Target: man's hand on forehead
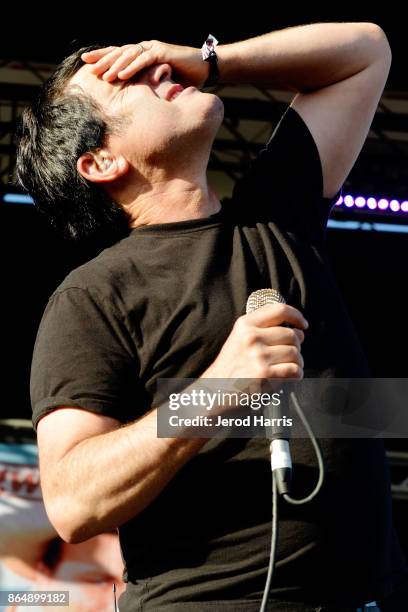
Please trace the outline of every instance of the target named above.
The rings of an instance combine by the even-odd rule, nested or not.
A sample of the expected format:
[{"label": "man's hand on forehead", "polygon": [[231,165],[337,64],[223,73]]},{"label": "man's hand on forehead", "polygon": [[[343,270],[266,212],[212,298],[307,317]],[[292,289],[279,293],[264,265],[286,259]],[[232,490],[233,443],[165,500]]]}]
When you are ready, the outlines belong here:
[{"label": "man's hand on forehead", "polygon": [[111,83],[116,80],[128,80],[143,70],[157,64],[169,64],[174,72],[178,82],[184,86],[192,86],[201,87],[207,79],[209,68],[208,63],[203,61],[200,48],[170,44],[155,40],[138,43],[124,45],[120,47],[111,46],[98,49],[82,54],[83,61],[88,64],[93,64],[92,73]]}]

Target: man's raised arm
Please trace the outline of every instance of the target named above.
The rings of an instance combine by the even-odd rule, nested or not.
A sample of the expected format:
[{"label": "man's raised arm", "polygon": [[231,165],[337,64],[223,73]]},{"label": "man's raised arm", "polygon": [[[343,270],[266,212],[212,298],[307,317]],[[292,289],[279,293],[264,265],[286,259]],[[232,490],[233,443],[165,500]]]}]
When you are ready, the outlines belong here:
[{"label": "man's raised arm", "polygon": [[323,173],[323,197],[332,198],[343,184],[358,157],[367,135],[387,79],[391,63],[391,51],[385,34],[380,27],[372,23],[318,23],[275,31],[252,39],[217,47],[221,83],[254,83],[298,92],[291,104],[306,123],[313,136],[320,154]]},{"label": "man's raised arm", "polygon": [[[238,42],[217,46],[220,84],[254,84],[290,90],[297,93],[291,105],[300,115],[307,125],[316,143],[321,159],[323,174],[323,197],[332,198],[340,189],[357,159],[366,138],[387,79],[391,63],[391,50],[384,32],[377,24],[362,22],[343,23],[317,23],[287,28]],[[84,54],[83,60],[94,65],[93,71],[109,81],[131,78],[139,71],[155,63],[169,63],[174,70],[175,76],[181,83],[202,86],[208,76],[209,66],[202,59],[200,49],[154,41],[100,49]]]}]

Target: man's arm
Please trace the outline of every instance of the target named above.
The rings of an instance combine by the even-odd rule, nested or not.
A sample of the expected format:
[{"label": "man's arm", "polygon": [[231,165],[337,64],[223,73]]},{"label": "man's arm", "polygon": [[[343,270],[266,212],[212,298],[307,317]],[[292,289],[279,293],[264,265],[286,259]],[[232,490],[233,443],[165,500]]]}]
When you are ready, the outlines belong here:
[{"label": "man's arm", "polygon": [[217,47],[221,83],[254,83],[298,92],[291,104],[306,123],[316,143],[321,159],[323,174],[323,196],[329,198],[334,196],[343,184],[358,157],[367,135],[387,79],[391,63],[391,52],[386,36],[380,27],[371,23],[319,23],[280,30],[244,41]]},{"label": "man's arm", "polygon": [[[78,543],[98,534],[115,528],[134,517],[150,504],[188,460],[193,457],[208,440],[204,438],[157,438],[157,407],[130,425],[122,426],[118,420],[76,408],[62,407],[42,417],[37,427],[40,472],[43,497],[48,516],[61,537],[67,542]],[[202,378],[301,378],[303,374],[303,361],[300,350],[307,324],[302,314],[290,305],[267,305],[238,319],[216,359],[203,374]],[[284,322],[292,324],[295,329],[281,327]]]},{"label": "man's arm", "polygon": [[[323,197],[331,198],[339,191],[355,162],[365,140],[388,76],[391,63],[391,51],[384,31],[376,23],[320,23],[291,27],[230,44],[221,44],[216,47],[221,84],[254,84],[290,90],[297,93],[291,105],[300,115],[307,125],[316,143],[321,159],[323,174]],[[175,77],[185,84],[202,86],[208,75],[210,65],[202,60],[201,51],[196,48],[165,43],[153,40],[142,42],[144,52],[140,54],[141,44],[136,44],[104,48],[84,54],[82,60],[94,64],[93,71],[107,80],[127,79],[152,64],[167,63],[174,69]]]},{"label": "man's arm", "polygon": [[44,501],[50,520],[61,537],[67,542],[78,543],[121,525],[142,511],[159,493],[181,467],[206,443],[208,439],[157,438],[157,408],[151,411],[133,423],[122,427],[118,420],[75,408],[63,407],[43,417],[38,424],[38,440],[41,482]]}]

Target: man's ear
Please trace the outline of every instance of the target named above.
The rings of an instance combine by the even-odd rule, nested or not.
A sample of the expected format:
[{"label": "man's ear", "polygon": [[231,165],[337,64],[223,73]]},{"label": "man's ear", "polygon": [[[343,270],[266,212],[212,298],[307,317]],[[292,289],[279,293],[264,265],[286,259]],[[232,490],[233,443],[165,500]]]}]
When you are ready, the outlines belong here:
[{"label": "man's ear", "polygon": [[114,181],[126,174],[129,168],[129,162],[122,156],[113,156],[106,151],[100,151],[96,152],[89,152],[82,155],[77,162],[77,170],[84,178],[92,182],[99,183],[106,183]]}]

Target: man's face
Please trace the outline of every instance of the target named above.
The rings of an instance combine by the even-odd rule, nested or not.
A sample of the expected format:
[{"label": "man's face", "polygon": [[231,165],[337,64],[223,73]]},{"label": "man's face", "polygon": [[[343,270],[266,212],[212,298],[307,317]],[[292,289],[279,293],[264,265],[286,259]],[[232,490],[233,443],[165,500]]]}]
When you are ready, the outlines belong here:
[{"label": "man's face", "polygon": [[223,117],[223,103],[216,95],[201,92],[197,87],[188,87],[184,89],[172,80],[172,67],[168,64],[157,64],[137,73],[132,79],[125,81],[117,80],[111,83],[92,73],[92,65],[85,63],[70,80],[68,90],[72,89],[74,94],[77,85],[98,102],[109,116],[121,117],[123,128],[120,129],[119,150],[129,161],[136,161],[142,159],[154,164],[171,155],[179,155],[181,144],[187,156],[198,149],[201,143],[212,143]]}]

